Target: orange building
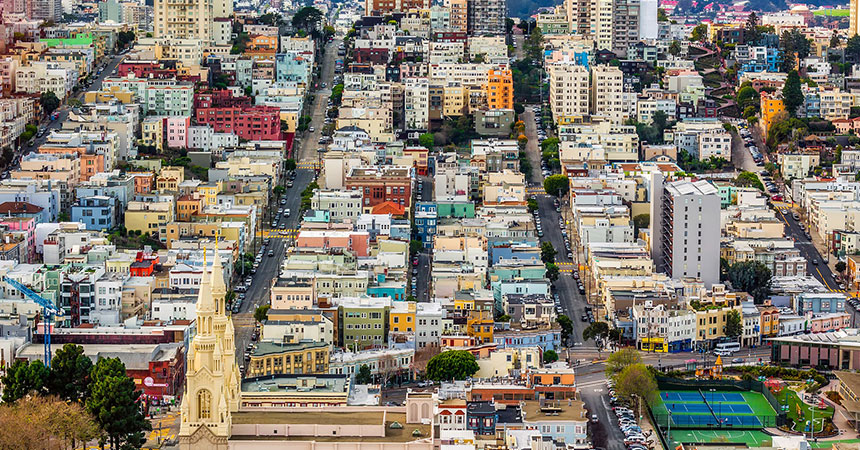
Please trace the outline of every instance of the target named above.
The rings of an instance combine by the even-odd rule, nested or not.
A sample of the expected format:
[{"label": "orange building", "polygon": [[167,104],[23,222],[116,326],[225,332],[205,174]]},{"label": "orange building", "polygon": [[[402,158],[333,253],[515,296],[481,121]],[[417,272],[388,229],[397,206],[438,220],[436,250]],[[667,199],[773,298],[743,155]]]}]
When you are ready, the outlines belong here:
[{"label": "orange building", "polygon": [[43,145],[37,151],[42,154],[61,155],[66,155],[77,154],[80,161],[80,175],[79,179],[82,181],[88,181],[95,173],[105,172],[105,159],[103,154],[99,153],[89,153],[85,147],[55,147],[48,145]]},{"label": "orange building", "polygon": [[466,333],[470,336],[475,337],[478,343],[493,343],[494,320],[492,312],[486,311],[473,310],[468,313]]},{"label": "orange building", "polygon": [[512,405],[519,405],[520,401],[535,400],[535,392],[534,388],[517,384],[503,383],[489,383],[485,384],[477,383],[473,383],[471,391],[467,392],[467,399],[470,401],[488,401],[492,400],[499,404]]},{"label": "orange building", "polygon": [[764,133],[767,134],[771,125],[775,122],[780,115],[786,111],[784,103],[780,95],[778,94],[771,95],[766,92],[761,92],[760,96],[761,122]]},{"label": "orange building", "polygon": [[192,216],[196,214],[201,210],[203,202],[201,198],[196,198],[192,195],[183,195],[178,198],[176,204],[176,220],[181,222],[190,221]]},{"label": "orange building", "polygon": [[513,89],[512,72],[508,69],[491,69],[488,74],[486,89],[487,102],[489,110],[502,109],[513,109]]},{"label": "orange building", "polygon": [[538,399],[558,400],[565,399],[575,399],[575,377],[573,369],[565,369],[545,368],[535,370],[529,373],[529,385],[533,388]]},{"label": "orange building", "polygon": [[251,37],[251,38],[246,47],[246,53],[263,54],[276,53],[278,48],[278,40],[277,36],[259,35]]},{"label": "orange building", "polygon": [[148,194],[152,193],[155,183],[155,174],[152,172],[131,172],[130,175],[134,177],[134,186],[135,194]]}]

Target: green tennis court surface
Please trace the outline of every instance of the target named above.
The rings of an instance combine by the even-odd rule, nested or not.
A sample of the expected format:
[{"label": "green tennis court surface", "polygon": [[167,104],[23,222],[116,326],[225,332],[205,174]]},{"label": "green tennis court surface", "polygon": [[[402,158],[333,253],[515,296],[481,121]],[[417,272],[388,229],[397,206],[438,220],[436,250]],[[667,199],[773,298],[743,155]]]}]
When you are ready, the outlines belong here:
[{"label": "green tennis court surface", "polygon": [[741,428],[760,428],[775,425],[776,413],[763,395],[757,392],[717,391],[660,391],[658,400],[652,405],[652,410],[658,423],[666,428],[670,419],[672,427],[699,428],[705,428],[717,426]]},{"label": "green tennis court surface", "polygon": [[672,429],[670,442],[673,442],[672,447],[675,447],[681,444],[708,444],[727,443],[744,444],[748,447],[769,447],[772,443],[772,436],[760,431],[746,430],[678,430]]}]

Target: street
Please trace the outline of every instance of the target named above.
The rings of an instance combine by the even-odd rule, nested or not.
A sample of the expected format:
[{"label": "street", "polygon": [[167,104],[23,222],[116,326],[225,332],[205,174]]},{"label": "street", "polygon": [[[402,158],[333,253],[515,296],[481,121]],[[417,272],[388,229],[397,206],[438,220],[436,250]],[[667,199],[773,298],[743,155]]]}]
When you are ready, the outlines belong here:
[{"label": "street", "polygon": [[800,251],[801,256],[807,261],[807,269],[810,274],[824,284],[826,288],[832,292],[845,292],[836,281],[830,267],[823,258],[811,240],[807,239],[802,230],[799,223],[792,217],[791,212],[788,208],[777,208],[777,215],[786,225],[786,235],[794,239],[796,248]]},{"label": "street", "polygon": [[[331,91],[329,87],[314,92],[315,99],[311,116],[310,128],[314,128],[315,132],[306,132],[300,141],[297,134],[295,145],[300,146],[296,159],[299,163],[293,187],[287,188],[284,197],[287,203],[282,205],[273,197],[269,208],[263,215],[260,229],[268,229],[269,243],[262,254],[261,262],[257,268],[238,314],[234,315],[236,355],[240,365],[244,364],[244,352],[250,344],[255,328],[254,312],[259,305],[269,304],[270,290],[273,281],[278,277],[288,244],[293,239],[301,223],[301,193],[316,177],[316,164],[307,164],[308,160],[316,163],[318,156],[316,150],[325,116],[325,106]],[[317,82],[330,84],[333,78],[334,62],[336,51],[336,40],[327,44],[323,61],[322,76]],[[291,213],[289,217],[277,213],[280,208],[289,209]],[[277,218],[277,227],[271,227],[273,213]],[[285,187],[287,180],[278,181]],[[269,251],[273,252],[273,256],[268,256]]]}]

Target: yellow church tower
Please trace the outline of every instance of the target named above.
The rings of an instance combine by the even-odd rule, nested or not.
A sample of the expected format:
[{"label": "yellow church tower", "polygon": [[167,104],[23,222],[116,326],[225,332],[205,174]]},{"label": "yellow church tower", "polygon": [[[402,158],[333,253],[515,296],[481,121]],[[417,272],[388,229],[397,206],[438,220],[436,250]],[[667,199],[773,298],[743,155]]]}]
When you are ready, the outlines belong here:
[{"label": "yellow church tower", "polygon": [[239,399],[239,374],[235,358],[233,320],[225,315],[225,303],[226,287],[223,276],[223,267],[217,252],[217,243],[211,276],[208,269],[204,250],[204,269],[197,304],[197,333],[193,339],[186,372],[185,393],[181,402],[181,422],[179,434],[180,450],[226,450],[232,423],[231,413],[238,409]]}]

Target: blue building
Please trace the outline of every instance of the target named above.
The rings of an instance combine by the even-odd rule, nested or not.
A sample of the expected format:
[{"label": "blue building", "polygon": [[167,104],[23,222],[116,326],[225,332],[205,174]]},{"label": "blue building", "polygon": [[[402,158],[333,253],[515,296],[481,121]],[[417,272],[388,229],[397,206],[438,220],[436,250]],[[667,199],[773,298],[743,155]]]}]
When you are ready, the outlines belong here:
[{"label": "blue building", "polygon": [[468,430],[474,431],[476,435],[495,435],[496,428],[497,416],[495,405],[490,401],[475,401],[467,403],[466,426]]},{"label": "blue building", "polygon": [[417,237],[423,244],[425,249],[431,249],[433,245],[433,238],[436,234],[438,218],[437,215],[437,205],[432,202],[417,202],[415,210],[415,224],[417,231]]},{"label": "blue building", "polygon": [[511,260],[522,261],[530,263],[542,263],[540,256],[540,249],[533,245],[521,243],[513,243],[509,242],[501,243],[501,242],[491,246],[488,250],[491,265],[497,265],[503,260]]},{"label": "blue building", "polygon": [[824,313],[841,313],[845,312],[845,303],[846,299],[845,294],[828,292],[826,293],[802,293],[796,296],[797,314],[804,315],[811,312],[815,314]]},{"label": "blue building", "polygon": [[73,222],[79,222],[84,224],[87,230],[96,231],[104,231],[112,229],[116,226],[116,198],[105,196],[93,196],[79,199],[77,203],[71,207],[71,218]]},{"label": "blue building", "polygon": [[276,81],[280,83],[285,82],[307,83],[310,74],[310,70],[307,59],[296,53],[292,52],[288,53],[275,54],[275,67]]},{"label": "blue building", "polygon": [[782,59],[782,54],[777,46],[760,46],[738,45],[735,50],[735,57],[740,67],[737,73],[742,74],[748,72],[778,72]]},{"label": "blue building", "polygon": [[551,329],[523,330],[511,329],[513,330],[496,331],[493,337],[493,341],[497,348],[513,348],[532,347],[536,346],[541,347],[543,351],[552,350],[557,351],[561,345],[561,330],[557,328]]}]

